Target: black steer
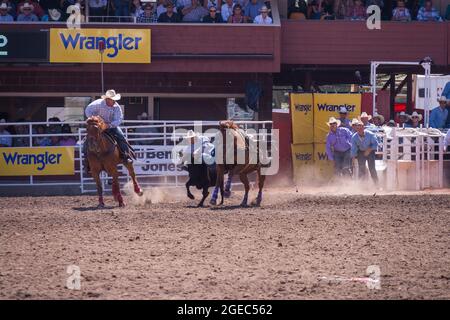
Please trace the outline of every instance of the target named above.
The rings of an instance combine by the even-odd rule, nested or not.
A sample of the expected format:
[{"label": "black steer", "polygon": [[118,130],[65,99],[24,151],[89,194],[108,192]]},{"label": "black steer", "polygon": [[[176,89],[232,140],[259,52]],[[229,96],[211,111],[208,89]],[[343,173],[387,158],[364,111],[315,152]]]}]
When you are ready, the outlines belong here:
[{"label": "black steer", "polygon": [[190,191],[190,186],[194,186],[198,189],[202,189],[202,198],[197,207],[202,207],[205,200],[209,194],[208,188],[216,185],[216,173],[215,166],[210,166],[210,167],[203,163],[200,164],[188,164],[182,167],[189,173],[189,179],[186,183],[187,195],[190,199],[195,199],[194,195]]}]

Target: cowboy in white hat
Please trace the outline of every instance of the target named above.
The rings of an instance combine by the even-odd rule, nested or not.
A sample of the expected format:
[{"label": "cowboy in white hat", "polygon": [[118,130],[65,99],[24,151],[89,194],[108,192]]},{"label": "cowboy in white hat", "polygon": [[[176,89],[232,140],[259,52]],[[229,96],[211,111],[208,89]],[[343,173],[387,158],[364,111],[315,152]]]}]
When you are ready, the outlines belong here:
[{"label": "cowboy in white hat", "polygon": [[353,118],[351,122],[351,132],[354,133],[356,132],[356,128],[358,127],[356,127],[359,123],[363,124],[359,119],[355,118]]},{"label": "cowboy in white hat", "polygon": [[342,126],[348,128],[350,131],[351,129],[351,123],[350,119],[347,118],[348,114],[348,111],[346,107],[345,106],[341,106],[339,109],[339,119],[341,123],[340,126]]},{"label": "cowboy in white hat", "polygon": [[420,121],[422,120],[423,116],[415,111],[409,116],[411,120],[411,125],[409,125],[409,127],[416,128],[420,127]]},{"label": "cowboy in white hat", "polygon": [[329,126],[330,130],[326,138],[326,152],[329,160],[334,161],[335,174],[338,176],[343,175],[351,176],[351,140],[352,134],[350,130],[340,125],[341,121],[331,116],[329,120],[326,124]]},{"label": "cowboy in white hat", "polygon": [[260,24],[269,25],[273,23],[272,19],[268,16],[270,10],[266,7],[268,6],[263,5],[259,10],[260,14],[255,17],[254,22],[256,24]]},{"label": "cowboy in white hat", "polygon": [[356,124],[356,133],[352,137],[351,142],[352,140],[351,154],[352,160],[357,159],[358,163],[359,173],[359,178],[363,178],[366,174],[366,162],[367,162],[369,169],[370,174],[375,184],[378,185],[378,178],[377,173],[375,167],[375,152],[378,146],[378,142],[375,133],[371,132],[372,131],[366,129],[363,122],[360,119]]},{"label": "cowboy in white hat", "polygon": [[446,108],[447,102],[447,98],[444,96],[442,96],[438,98],[439,106],[434,108],[430,113],[429,124],[430,127],[435,128],[445,128],[449,112]]},{"label": "cowboy in white hat", "polygon": [[362,112],[360,116],[357,118],[363,123],[366,128],[373,126],[373,124],[369,122],[372,118],[372,116],[367,114],[367,112]]},{"label": "cowboy in white hat", "polygon": [[407,123],[410,119],[409,115],[403,111],[401,111],[398,116],[399,122],[400,127],[407,126]]},{"label": "cowboy in white hat", "polygon": [[3,2],[0,6],[0,22],[13,22],[14,20],[14,18],[7,12],[12,8],[8,6],[7,3]]},{"label": "cowboy in white hat", "polygon": [[373,120],[373,124],[377,127],[381,127],[384,123],[385,119],[383,115],[377,113],[376,115],[375,113],[372,119]]},{"label": "cowboy in white hat", "polygon": [[[123,114],[120,105],[116,102],[121,99],[121,95],[110,89],[100,98],[90,103],[86,108],[85,113],[86,117],[99,116],[103,119],[107,126],[107,132],[113,136],[117,141],[120,151],[124,163],[131,163],[134,161],[131,157],[132,153],[129,144],[126,140],[122,131],[119,126],[123,120]],[[84,149],[86,150],[87,146],[85,142]]]},{"label": "cowboy in white hat", "polygon": [[17,18],[17,21],[26,22],[35,22],[39,21],[39,19],[34,13],[34,5],[31,4],[27,2],[25,2],[19,9],[21,13]]}]

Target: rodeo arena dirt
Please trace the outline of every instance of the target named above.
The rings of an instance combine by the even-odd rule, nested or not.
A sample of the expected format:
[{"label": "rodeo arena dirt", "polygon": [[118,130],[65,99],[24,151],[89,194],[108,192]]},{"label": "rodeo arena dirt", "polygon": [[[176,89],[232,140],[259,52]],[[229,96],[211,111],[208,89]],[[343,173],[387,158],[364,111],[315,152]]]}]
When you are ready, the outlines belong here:
[{"label": "rodeo arena dirt", "polygon": [[[442,21],[421,23],[419,8],[410,8],[414,22],[390,21],[393,8],[383,8],[377,36],[364,19],[340,19],[337,12],[322,12],[322,20],[314,18],[302,1],[235,1],[235,8],[244,5],[245,19],[238,9],[223,18],[228,1],[200,1],[189,11],[176,1],[132,1],[136,13],[127,18],[108,1],[107,9],[85,7],[83,0],[67,8],[41,8],[36,0],[17,4],[20,15],[2,23],[0,31],[0,300],[92,299],[199,300],[321,300],[450,299],[450,45],[450,23],[446,1],[434,1]],[[334,43],[336,52],[331,57],[322,43]],[[232,22],[240,17],[249,22],[230,26],[221,20]],[[4,2],[0,8],[1,18],[10,8]],[[27,17],[31,8],[37,21]],[[215,13],[215,2],[224,6]]]}]

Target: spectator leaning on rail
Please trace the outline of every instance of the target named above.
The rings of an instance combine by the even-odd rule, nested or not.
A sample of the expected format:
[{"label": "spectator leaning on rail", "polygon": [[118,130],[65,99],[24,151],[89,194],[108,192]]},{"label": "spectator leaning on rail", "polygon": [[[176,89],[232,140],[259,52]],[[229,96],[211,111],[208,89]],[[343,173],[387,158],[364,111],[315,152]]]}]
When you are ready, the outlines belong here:
[{"label": "spectator leaning on rail", "polygon": [[348,111],[346,107],[340,107],[339,112],[339,114],[340,126],[345,127],[349,129],[351,129],[351,121],[347,118],[348,114]]},{"label": "spectator leaning on rail", "polygon": [[0,0],[0,4],[5,3],[7,7],[7,13],[12,16],[15,21],[18,15],[17,11],[17,3],[14,2],[10,0]]},{"label": "spectator leaning on rail", "polygon": [[173,3],[171,2],[167,2],[165,5],[166,11],[162,13],[161,14],[158,18],[158,22],[163,23],[177,23],[181,21],[181,19],[179,15],[174,10],[175,8]]},{"label": "spectator leaning on rail", "polygon": [[170,0],[159,0],[158,3],[158,7],[157,5],[156,11],[158,19],[163,13],[167,12],[167,9],[169,4],[172,5],[172,11],[173,13],[177,13],[177,9],[175,6],[174,2]]},{"label": "spectator leaning on rail", "polygon": [[419,128],[420,126],[420,121],[422,120],[423,116],[415,111],[410,115],[411,123],[406,126],[405,124],[405,127],[415,128]]},{"label": "spectator leaning on rail", "polygon": [[445,96],[442,96],[438,98],[439,106],[432,109],[430,113],[429,124],[430,127],[439,129],[441,128],[445,128],[447,123],[447,120],[449,112],[446,107],[447,105],[447,100]]},{"label": "spectator leaning on rail", "polygon": [[439,14],[438,10],[433,7],[432,2],[431,0],[426,0],[423,7],[420,8],[417,15],[417,20],[420,21],[443,21],[442,17]]},{"label": "spectator leaning on rail", "polygon": [[260,12],[261,14],[255,17],[254,22],[256,24],[260,24],[269,25],[273,23],[272,19],[268,16],[269,11],[267,7],[265,6],[263,6],[260,10]]},{"label": "spectator leaning on rail", "polygon": [[410,116],[406,113],[403,111],[401,111],[398,115],[399,125],[400,127],[407,126],[410,119]]},{"label": "spectator leaning on rail", "polygon": [[[125,138],[122,131],[119,126],[123,120],[123,116],[121,108],[117,101],[121,99],[121,95],[116,93],[114,90],[108,90],[101,98],[94,101],[89,104],[86,109],[85,112],[86,117],[99,116],[104,120],[107,125],[107,132],[114,137],[117,141],[123,161],[127,163],[132,163],[133,161],[130,156],[128,143]],[[86,156],[87,146],[85,142],[83,146],[84,153]],[[88,165],[87,157],[85,157],[85,165]]]},{"label": "spectator leaning on rail", "polygon": [[212,6],[209,9],[209,14],[203,17],[202,20],[203,23],[223,23],[222,17],[221,14],[218,14],[217,11],[216,7]]},{"label": "spectator leaning on rail", "polygon": [[351,175],[351,142],[352,134],[350,130],[344,127],[340,126],[340,121],[334,118],[335,117],[331,117],[327,123],[330,129],[330,130],[326,138],[326,152],[329,160],[334,161],[335,174],[339,176],[340,175]]},{"label": "spectator leaning on rail", "polygon": [[375,152],[378,146],[378,142],[375,134],[365,129],[363,122],[359,121],[356,125],[356,133],[353,134],[352,139],[351,156],[353,161],[356,159],[358,163],[359,174],[359,178],[365,177],[366,173],[366,162],[367,162],[369,169],[370,174],[372,179],[377,186],[378,184],[378,178],[375,166]]},{"label": "spectator leaning on rail", "polygon": [[13,22],[14,20],[14,19],[8,12],[8,6],[6,3],[2,3],[0,6],[0,22]]},{"label": "spectator leaning on rail", "polygon": [[411,15],[408,9],[408,8],[405,7],[405,1],[403,0],[398,0],[397,3],[397,7],[393,9],[392,14],[392,20],[395,21],[411,21]]},{"label": "spectator leaning on rail", "polygon": [[4,124],[6,123],[5,119],[0,119],[0,147],[11,147],[12,145],[12,139],[11,134],[10,132],[6,130],[6,128]]}]

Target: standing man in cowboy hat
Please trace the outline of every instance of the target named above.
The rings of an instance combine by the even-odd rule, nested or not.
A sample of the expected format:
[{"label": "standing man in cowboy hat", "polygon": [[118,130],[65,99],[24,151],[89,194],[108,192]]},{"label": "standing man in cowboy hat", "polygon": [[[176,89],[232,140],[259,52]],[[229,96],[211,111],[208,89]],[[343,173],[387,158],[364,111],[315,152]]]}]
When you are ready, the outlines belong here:
[{"label": "standing man in cowboy hat", "polygon": [[409,127],[414,128],[419,128],[420,126],[420,121],[422,120],[423,116],[415,111],[411,114],[410,118],[411,120],[411,124],[407,126]]},{"label": "standing man in cowboy hat", "polygon": [[368,128],[370,129],[373,125],[373,124],[369,122],[372,118],[372,116],[367,114],[366,112],[362,112],[360,116],[358,118],[363,124],[366,129]]},{"label": "standing man in cowboy hat", "polygon": [[356,133],[352,137],[352,141],[351,154],[352,160],[357,159],[358,163],[359,173],[359,178],[363,178],[366,174],[366,162],[368,163],[369,171],[372,179],[377,186],[378,184],[378,178],[377,173],[375,167],[375,152],[378,146],[378,142],[375,134],[369,130],[365,129],[364,125],[362,121],[358,121],[356,125]]},{"label": "standing man in cowboy hat", "polygon": [[434,108],[430,113],[429,124],[430,127],[435,128],[445,128],[448,116],[449,111],[446,109],[447,101],[446,96],[442,96],[438,98],[439,106]]},{"label": "standing man in cowboy hat", "polygon": [[382,126],[383,125],[385,120],[383,115],[379,114],[375,114],[372,119],[373,119],[373,125],[378,128]]},{"label": "standing man in cowboy hat", "polygon": [[[117,141],[123,161],[126,163],[132,163],[133,161],[130,155],[129,145],[125,138],[123,133],[119,126],[123,120],[123,116],[121,108],[117,101],[121,99],[121,95],[115,92],[115,90],[109,90],[100,98],[90,103],[86,108],[85,113],[86,117],[99,116],[103,119],[107,126],[107,132],[114,137]],[[86,155],[87,145],[85,142],[83,148]],[[84,160],[88,160],[86,156]]]},{"label": "standing man in cowboy hat", "polygon": [[340,126],[342,126],[350,130],[351,130],[351,123],[350,119],[347,118],[348,114],[348,111],[346,107],[342,106],[339,110],[339,114]]},{"label": "standing man in cowboy hat", "polygon": [[335,174],[338,176],[343,175],[351,176],[351,140],[352,134],[349,129],[344,127],[340,126],[340,120],[335,119],[334,117],[330,117],[329,121],[327,123],[330,129],[330,130],[326,138],[326,152],[329,160],[334,161]]}]

